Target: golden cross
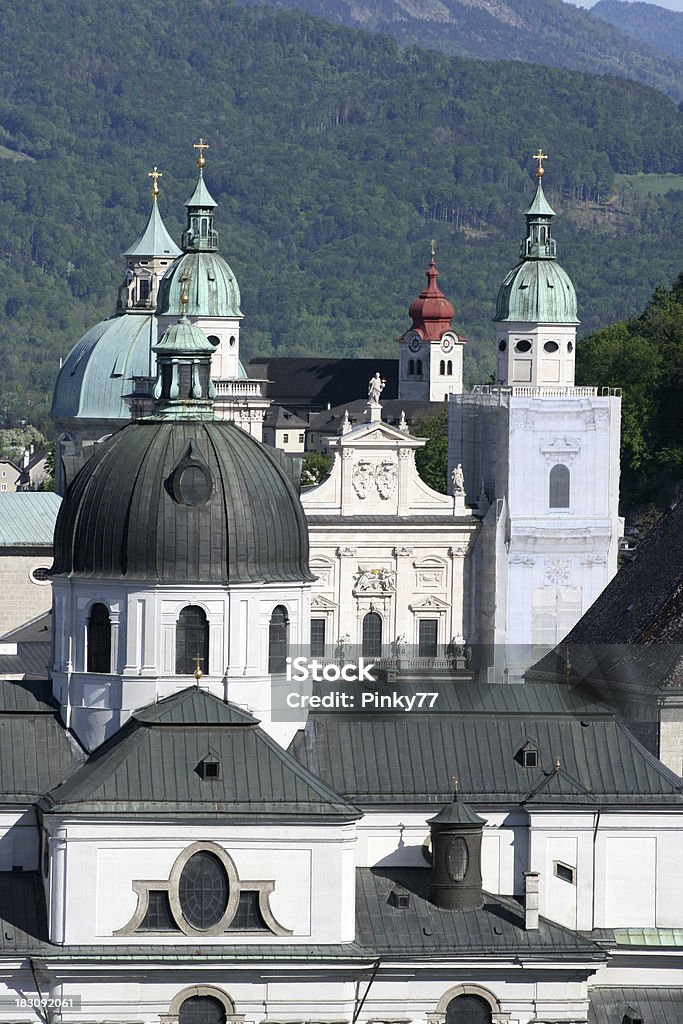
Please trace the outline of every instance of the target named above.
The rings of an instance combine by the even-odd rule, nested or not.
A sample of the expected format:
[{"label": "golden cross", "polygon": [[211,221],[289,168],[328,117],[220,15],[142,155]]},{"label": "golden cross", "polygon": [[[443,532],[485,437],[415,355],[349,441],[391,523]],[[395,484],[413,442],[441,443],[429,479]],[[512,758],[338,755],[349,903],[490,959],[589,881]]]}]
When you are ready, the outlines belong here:
[{"label": "golden cross", "polygon": [[431,256],[433,260],[435,256],[435,240],[433,237],[430,242],[431,252]]},{"label": "golden cross", "polygon": [[193,145],[193,149],[194,148],[199,150],[199,156],[197,160],[197,165],[200,169],[204,167],[206,162],[203,154],[203,150],[209,148],[209,145],[205,143],[201,136],[199,142]]},{"label": "golden cross", "polygon": [[537,178],[542,178],[544,174],[543,161],[548,159],[547,155],[543,154],[541,147],[539,147],[538,152],[534,154],[532,158],[537,161],[537,165],[536,174]]},{"label": "golden cross", "polygon": [[203,662],[203,657],[198,654],[193,658],[195,665],[194,677],[196,681],[196,685],[198,686],[203,674],[200,667],[200,662]]},{"label": "golden cross", "polygon": [[155,165],[152,172],[148,172],[148,176],[154,178],[153,185],[152,194],[154,201],[159,197],[158,179],[164,174],[161,172],[159,172],[157,166]]}]

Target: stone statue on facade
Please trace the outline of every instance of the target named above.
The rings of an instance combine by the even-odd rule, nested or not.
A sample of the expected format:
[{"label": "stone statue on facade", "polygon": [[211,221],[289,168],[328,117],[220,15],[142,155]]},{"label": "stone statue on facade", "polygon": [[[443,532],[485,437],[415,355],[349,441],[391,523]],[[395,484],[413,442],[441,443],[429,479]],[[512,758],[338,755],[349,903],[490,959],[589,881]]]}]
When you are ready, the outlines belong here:
[{"label": "stone statue on facade", "polygon": [[465,490],[464,483],[464,476],[461,463],[458,463],[453,470],[451,475],[452,493],[455,495],[460,494],[464,494]]},{"label": "stone statue on facade", "polygon": [[368,386],[368,399],[370,404],[378,404],[380,396],[386,385],[386,381],[381,378],[379,372],[377,372],[370,380]]}]

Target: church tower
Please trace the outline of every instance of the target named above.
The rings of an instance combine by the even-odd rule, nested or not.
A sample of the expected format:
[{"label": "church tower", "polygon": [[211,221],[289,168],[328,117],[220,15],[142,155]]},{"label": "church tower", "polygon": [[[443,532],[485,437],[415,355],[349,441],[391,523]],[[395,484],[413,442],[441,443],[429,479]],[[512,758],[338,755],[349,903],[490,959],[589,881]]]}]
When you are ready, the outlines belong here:
[{"label": "church tower", "polygon": [[496,383],[502,385],[573,386],[577,319],[576,293],[569,277],[556,260],[556,244],[552,236],[552,221],[555,214],[545,197],[542,185],[544,155],[540,149],[534,158],[537,162],[537,189],[532,203],[526,213],[527,232],[520,251],[521,261],[506,277],[498,293],[495,321],[497,350],[496,369]]},{"label": "church tower", "polygon": [[55,475],[57,492],[63,494],[66,487],[64,458],[80,456],[83,443],[97,441],[124,426],[130,419],[130,408],[127,402],[134,378],[148,380],[154,376],[153,346],[157,339],[156,308],[159,283],[172,264],[182,253],[168,233],[160,214],[158,180],[162,175],[156,166],[148,175],[153,178],[152,205],[146,225],[138,238],[124,254],[126,261],[126,274],[119,291],[115,314],[92,327],[79,340],[63,362],[55,386],[51,411],[56,435]]},{"label": "church tower", "polygon": [[204,333],[213,346],[211,372],[216,388],[215,415],[236,423],[261,441],[263,418],[270,402],[262,396],[263,381],[248,379],[240,360],[240,326],[242,318],[239,285],[231,268],[219,252],[218,233],[214,225],[214,212],[217,205],[206,185],[204,177],[206,143],[201,139],[193,147],[200,152],[197,159],[198,177],[194,191],[186,204],[187,222],[182,237],[182,254],[168,270],[160,284],[157,313],[159,337],[183,312],[181,297],[187,295],[186,314],[193,325]]},{"label": "church tower", "polygon": [[522,259],[507,276],[499,290],[495,318],[497,357],[496,385],[479,385],[470,392],[452,396],[449,406],[449,473],[461,462],[469,503],[484,520],[470,558],[472,575],[465,633],[471,643],[484,648],[483,660],[494,667],[494,678],[518,678],[545,650],[559,644],[616,573],[621,522],[618,516],[620,397],[614,390],[574,386],[576,298],[571,280],[557,262],[551,224],[554,213],[542,192],[543,153],[538,150],[536,195],[526,215],[528,233],[522,245]]},{"label": "church tower", "polygon": [[451,322],[456,310],[437,285],[439,273],[436,267],[434,246],[432,242],[431,259],[426,272],[427,286],[411,304],[409,308],[412,326],[400,339],[398,399],[439,402],[447,399],[447,395],[461,393],[463,384],[463,353],[465,341],[456,335]]}]

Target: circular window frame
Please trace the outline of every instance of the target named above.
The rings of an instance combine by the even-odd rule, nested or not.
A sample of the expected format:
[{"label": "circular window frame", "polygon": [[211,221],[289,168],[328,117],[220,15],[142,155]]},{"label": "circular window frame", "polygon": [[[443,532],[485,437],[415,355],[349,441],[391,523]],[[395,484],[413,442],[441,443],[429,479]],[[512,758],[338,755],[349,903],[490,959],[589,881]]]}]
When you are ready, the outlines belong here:
[{"label": "circular window frame", "polygon": [[[172,495],[177,504],[190,508],[200,508],[209,504],[214,495],[215,487],[215,482],[212,474],[206,465],[196,459],[188,459],[182,461],[176,468],[173,473],[171,484]],[[182,479],[187,470],[198,469],[205,479],[207,486],[207,496],[200,501],[190,503],[182,492]]]},{"label": "circular window frame", "polygon": [[552,355],[556,354],[560,351],[560,347],[559,343],[555,341],[549,340],[544,343],[544,352]]},{"label": "circular window frame", "polygon": [[46,579],[35,578],[35,572],[43,570],[49,574],[51,571],[51,567],[46,565],[41,564],[33,567],[29,572],[28,575],[29,580],[36,585],[41,586],[48,586],[52,583],[48,575]]},{"label": "circular window frame", "polygon": [[[172,914],[178,926],[184,934],[197,937],[213,936],[224,933],[235,915],[238,907],[240,891],[240,883],[236,868],[232,859],[222,847],[212,843],[194,843],[180,854],[173,865],[168,882],[168,891]],[[180,876],[187,862],[196,854],[201,852],[211,853],[219,860],[226,872],[228,888],[228,898],[225,911],[219,921],[209,929],[197,929],[188,922],[183,913],[179,894]]]},{"label": "circular window frame", "polygon": [[533,347],[533,343],[528,339],[521,339],[515,343],[514,347],[514,351],[521,354],[527,354],[532,351]]}]

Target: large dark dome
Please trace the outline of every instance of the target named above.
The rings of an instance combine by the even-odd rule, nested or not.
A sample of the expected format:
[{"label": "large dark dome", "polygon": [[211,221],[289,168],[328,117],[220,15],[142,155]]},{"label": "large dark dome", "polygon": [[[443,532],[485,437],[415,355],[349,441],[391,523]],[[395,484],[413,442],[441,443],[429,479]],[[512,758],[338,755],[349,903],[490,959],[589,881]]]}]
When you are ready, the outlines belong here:
[{"label": "large dark dome", "polygon": [[209,583],[294,582],[312,579],[308,566],[308,537],[306,521],[296,490],[277,456],[241,429],[223,421],[147,421],[132,423],[101,444],[75,478],[63,501],[56,525],[54,573],[108,579],[140,579],[165,582],[202,582]]}]

